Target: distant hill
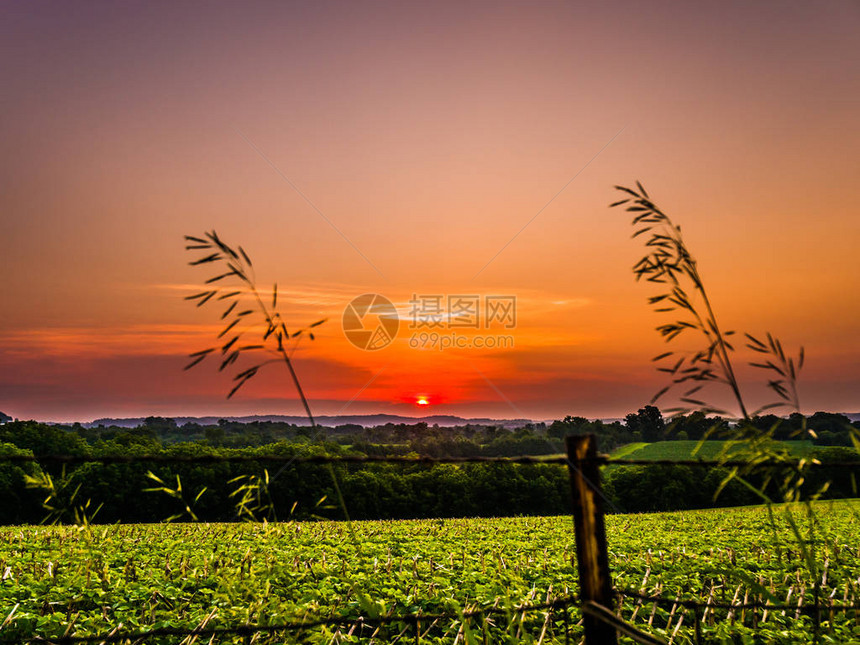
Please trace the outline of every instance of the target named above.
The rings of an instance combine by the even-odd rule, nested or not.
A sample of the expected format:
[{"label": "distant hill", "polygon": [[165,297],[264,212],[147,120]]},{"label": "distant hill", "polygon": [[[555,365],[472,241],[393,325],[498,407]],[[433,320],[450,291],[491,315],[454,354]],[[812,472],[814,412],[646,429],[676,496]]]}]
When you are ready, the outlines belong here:
[{"label": "distant hill", "polygon": [[0,412],[0,423],[6,423],[14,420],[12,417],[2,412]]},{"label": "distant hill", "polygon": [[[315,417],[317,424],[326,427],[334,427],[340,425],[353,424],[368,427],[380,426],[388,423],[399,424],[415,424],[423,422],[431,426],[435,424],[444,427],[450,427],[468,425],[491,425],[516,428],[535,421],[528,419],[465,418],[451,415],[432,415],[419,417],[385,414],[376,414],[372,415],[343,415]],[[221,419],[242,423],[265,422],[279,422],[305,426],[309,425],[307,417],[303,416],[273,415],[252,415],[244,416],[172,417],[179,426],[188,423],[196,423],[202,425],[215,425]],[[136,427],[144,423],[145,417],[135,417],[131,418],[101,418],[82,425],[89,428],[100,426]]]},{"label": "distant hill", "polygon": [[[436,424],[442,427],[451,427],[467,425],[493,425],[508,428],[517,428],[529,423],[552,423],[553,419],[495,419],[482,417],[474,418],[466,418],[453,415],[432,415],[417,417],[388,414],[372,414],[370,415],[325,415],[316,417],[317,424],[326,427],[334,427],[340,425],[352,424],[368,427],[380,426],[387,423],[400,424],[414,424],[423,422],[431,426]],[[246,416],[204,416],[200,417],[188,416],[172,417],[180,426],[186,423],[196,423],[202,425],[214,425],[221,419],[242,423],[265,422],[280,422],[304,426],[308,425],[307,417],[299,415],[250,415]],[[128,427],[135,427],[142,424],[146,417],[133,417],[129,418],[100,418],[88,423],[81,423],[85,427],[109,426]],[[841,413],[852,421],[860,421],[860,412],[856,413]],[[605,423],[624,422],[624,417],[600,418]],[[0,422],[12,421],[12,418],[0,412]]]}]

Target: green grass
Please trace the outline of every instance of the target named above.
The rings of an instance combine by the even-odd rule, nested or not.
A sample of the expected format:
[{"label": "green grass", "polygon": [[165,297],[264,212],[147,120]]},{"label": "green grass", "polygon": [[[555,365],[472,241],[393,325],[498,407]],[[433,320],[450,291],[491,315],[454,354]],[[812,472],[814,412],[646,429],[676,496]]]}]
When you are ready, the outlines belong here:
[{"label": "green grass", "polygon": [[[8,625],[0,631],[0,640],[32,634],[57,637],[68,629],[79,634],[100,633],[122,622],[124,630],[174,625],[193,628],[214,611],[208,626],[281,621],[332,615],[364,616],[380,613],[460,611],[478,605],[510,606],[568,595],[577,592],[572,521],[567,517],[354,522],[355,542],[344,523],[118,525],[87,530],[71,527],[8,527],[0,530],[0,609],[5,617],[17,605]],[[730,602],[734,596],[784,600],[790,587],[794,603],[802,591],[809,602],[814,580],[802,567],[783,521],[777,536],[789,545],[778,546],[763,508],[745,508],[606,517],[615,586],[704,601],[712,594],[717,601]],[[860,502],[819,503],[818,562],[829,562],[823,597],[856,599],[860,574]],[[763,624],[760,611],[754,632],[752,611],[728,620],[724,611],[703,629],[710,640],[728,638],[728,634],[774,642],[810,641],[811,619],[771,611]],[[535,642],[546,625],[543,643],[564,643],[562,615],[537,613],[512,622],[499,618],[490,630],[490,642]],[[637,611],[636,623],[664,637],[670,613],[647,604]],[[422,643],[452,643],[462,625],[457,619],[435,622]],[[860,637],[852,617],[837,616],[831,629],[837,642]],[[335,629],[309,630],[298,643],[358,642],[335,636]],[[690,643],[691,612],[673,642]],[[629,599],[622,608],[622,617],[630,619],[636,603]],[[294,642],[283,636],[262,638],[256,643]],[[510,640],[520,630],[522,640]],[[579,620],[576,610],[570,624]]]},{"label": "green grass", "polygon": [[[717,458],[726,446],[726,442],[714,440],[700,442],[696,440],[681,440],[677,441],[664,441],[652,443],[640,443],[626,444],[611,454],[612,458],[623,458],[649,460],[683,460],[694,459],[711,460]],[[801,456],[814,448],[812,441],[784,441],[774,443],[787,447],[790,453]]]},{"label": "green grass", "polygon": [[610,456],[613,458],[622,458],[627,457],[634,452],[650,444],[643,442],[637,442],[635,443],[625,444],[612,452]]}]

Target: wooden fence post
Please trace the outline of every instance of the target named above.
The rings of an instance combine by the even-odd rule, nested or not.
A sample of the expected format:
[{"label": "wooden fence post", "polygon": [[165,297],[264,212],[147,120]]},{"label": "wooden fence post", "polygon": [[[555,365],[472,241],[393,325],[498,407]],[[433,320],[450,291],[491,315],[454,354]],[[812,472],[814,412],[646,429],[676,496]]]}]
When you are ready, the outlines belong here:
[{"label": "wooden fence post", "polygon": [[[565,437],[573,501],[573,511],[581,603],[593,602],[612,612],[614,608],[614,598],[608,559],[599,466],[596,460],[597,455],[595,434]],[[606,644],[613,645],[617,643],[616,629],[592,614],[583,612],[583,621],[585,641],[588,645]]]}]

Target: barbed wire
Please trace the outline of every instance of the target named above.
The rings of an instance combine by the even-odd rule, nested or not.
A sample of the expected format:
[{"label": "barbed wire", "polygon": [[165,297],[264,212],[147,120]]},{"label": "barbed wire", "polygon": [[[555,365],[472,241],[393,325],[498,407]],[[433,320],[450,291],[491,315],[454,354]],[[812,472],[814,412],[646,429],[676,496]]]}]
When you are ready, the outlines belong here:
[{"label": "barbed wire", "polygon": [[[485,619],[490,616],[520,614],[559,609],[566,610],[578,604],[578,597],[570,595],[542,603],[504,607],[490,605],[469,611],[459,612],[388,614],[384,616],[368,617],[333,616],[310,621],[304,620],[265,625],[254,625],[248,624],[220,627],[200,627],[190,628],[164,627],[147,630],[129,631],[119,631],[115,629],[105,633],[88,635],[65,635],[54,637],[33,636],[7,638],[0,632],[0,642],[4,645],[15,643],[53,643],[65,645],[96,642],[113,643],[128,640],[132,641],[156,637],[183,637],[252,636],[257,633],[268,634],[285,631],[302,631],[328,626],[379,627],[390,624],[403,623],[411,625],[418,629],[421,623],[448,620]],[[790,611],[806,613],[823,610],[837,612],[860,610],[860,603],[812,603],[790,604],[786,603],[752,602],[730,603],[711,601],[705,602],[693,600],[646,594],[633,590],[615,588],[614,592],[619,596],[668,607],[682,607],[689,610],[716,609],[736,610],[763,609],[774,611]]]},{"label": "barbed wire", "polygon": [[815,461],[808,459],[793,459],[783,460],[773,459],[750,462],[737,459],[731,460],[702,460],[682,459],[678,460],[664,459],[631,459],[603,457],[599,457],[593,460],[601,465],[613,465],[636,466],[644,465],[673,466],[735,467],[780,466],[797,468],[803,465],[813,467],[860,468],[860,460],[836,461]]},{"label": "barbed wire", "polygon": [[[64,464],[99,463],[103,464],[152,463],[279,463],[313,464],[344,463],[397,463],[414,465],[437,464],[484,464],[565,465],[571,465],[567,456],[543,456],[539,455],[523,456],[440,456],[329,455],[175,455],[155,454],[133,455],[78,455],[44,454],[40,455],[0,455],[0,462],[17,463],[45,463]],[[595,463],[599,465],[636,466],[690,466],[713,467],[769,467],[774,466],[798,468],[802,465],[819,468],[860,468],[860,460],[836,461],[821,461],[806,459],[747,461],[740,460],[640,459],[613,458],[603,455],[598,457],[580,459],[580,463]]]},{"label": "barbed wire", "polygon": [[63,464],[94,463],[114,464],[140,462],[153,463],[207,463],[224,462],[231,463],[258,462],[310,464],[345,463],[374,463],[439,464],[496,463],[527,464],[551,464],[566,465],[569,460],[565,457],[519,456],[509,457],[474,456],[470,457],[398,456],[356,455],[165,455],[71,455],[47,454],[45,455],[0,455],[0,462],[41,462]]},{"label": "barbed wire", "polygon": [[448,620],[484,619],[489,616],[525,614],[533,612],[568,608],[578,602],[576,596],[566,596],[542,603],[501,607],[495,604],[464,612],[423,613],[419,612],[371,617],[336,616],[309,621],[296,621],[267,625],[254,625],[248,624],[220,627],[200,627],[192,628],[162,627],[148,630],[128,631],[119,631],[115,629],[105,633],[89,635],[65,635],[54,637],[37,636],[9,639],[5,639],[0,631],[0,642],[4,645],[15,643],[51,643],[69,645],[79,643],[131,641],[156,637],[210,637],[236,635],[241,636],[252,636],[257,633],[267,634],[285,631],[302,631],[327,626],[342,626],[347,625],[377,627],[395,623],[408,623],[418,629],[421,623]]},{"label": "barbed wire", "polygon": [[854,610],[860,610],[860,602],[847,604],[843,603],[833,604],[812,603],[774,604],[767,602],[751,602],[731,603],[710,601],[706,602],[688,599],[675,598],[659,595],[648,595],[634,590],[617,588],[613,591],[620,596],[627,598],[633,598],[646,603],[654,603],[665,606],[679,606],[689,609],[723,609],[736,610],[749,609],[788,610],[805,612],[810,611],[825,610],[837,612],[842,612]]}]

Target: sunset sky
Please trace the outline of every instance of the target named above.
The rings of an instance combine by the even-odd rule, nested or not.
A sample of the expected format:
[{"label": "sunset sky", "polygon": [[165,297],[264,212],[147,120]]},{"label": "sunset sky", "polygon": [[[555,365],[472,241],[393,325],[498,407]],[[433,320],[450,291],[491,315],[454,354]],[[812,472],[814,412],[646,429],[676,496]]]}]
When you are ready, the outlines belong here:
[{"label": "sunset sky", "polygon": [[[682,225],[722,325],[757,334],[772,330],[793,351],[802,344],[808,357],[800,388],[802,409],[860,412],[860,4],[850,1],[822,3],[434,3],[4,3],[0,9],[0,245],[0,410],[17,418],[68,421],[108,416],[298,414],[302,410],[283,365],[271,365],[229,401],[230,377],[207,362],[185,373],[186,354],[209,346],[218,332],[220,311],[184,301],[212,272],[189,265],[182,236],[212,230],[248,251],[264,289],[277,280],[282,313],[293,328],[327,317],[313,342],[300,342],[292,356],[315,414],[433,414],[550,419],[566,415],[619,416],[643,406],[665,381],[649,360],[667,348],[653,328],[662,321],[646,304],[655,289],[634,281],[630,268],[643,253],[626,213],[606,207],[617,198],[612,186],[641,180],[655,201]],[[513,348],[422,350],[411,347],[407,318],[392,344],[376,351],[359,350],[344,336],[340,316],[354,296],[381,293],[404,315],[413,295],[516,296],[516,328],[479,330],[513,337]],[[744,368],[740,374],[754,405],[766,402],[761,375]]]}]

